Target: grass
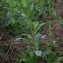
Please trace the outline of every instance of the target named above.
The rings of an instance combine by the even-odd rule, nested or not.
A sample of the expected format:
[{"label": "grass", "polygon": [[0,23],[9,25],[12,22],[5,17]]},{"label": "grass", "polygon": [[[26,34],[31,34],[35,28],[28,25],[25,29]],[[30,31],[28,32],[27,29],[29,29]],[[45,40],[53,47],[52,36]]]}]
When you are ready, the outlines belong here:
[{"label": "grass", "polygon": [[[1,22],[0,21],[1,25],[0,26],[6,28],[10,34],[14,35],[12,36],[16,36],[20,35],[20,37],[16,38],[16,42],[17,40],[21,40],[29,42],[33,45],[33,49],[31,51],[30,47],[27,46],[27,48],[25,52],[22,52],[18,54],[18,58],[16,59],[16,63],[23,63],[21,62],[28,63],[39,63],[39,58],[43,59],[40,61],[43,63],[60,63],[60,62],[62,59],[63,58],[58,55],[57,56],[57,51],[56,54],[53,50],[52,52],[52,48],[54,48],[55,44],[56,44],[52,38],[52,28],[51,19],[53,16],[57,18],[57,19],[61,24],[62,20],[61,17],[57,15],[54,9],[54,1],[50,0],[40,0],[42,1],[38,0],[18,0],[20,1],[16,0],[15,1],[11,0],[5,0],[7,1],[2,0],[2,2],[0,4],[1,10],[1,14],[0,18]],[[49,35],[48,33],[49,37],[49,41],[46,42],[45,45],[44,49],[39,50],[40,44],[41,35],[43,34],[43,31],[40,29],[42,28],[47,25],[49,29]],[[24,36],[25,38],[22,37]],[[40,31],[41,30],[41,33]]]}]

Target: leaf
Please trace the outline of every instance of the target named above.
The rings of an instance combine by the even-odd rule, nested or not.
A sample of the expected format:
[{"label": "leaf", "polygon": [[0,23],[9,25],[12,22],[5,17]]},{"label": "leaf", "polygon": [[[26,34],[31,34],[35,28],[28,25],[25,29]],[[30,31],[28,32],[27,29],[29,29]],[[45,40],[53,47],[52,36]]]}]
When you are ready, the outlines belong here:
[{"label": "leaf", "polygon": [[35,31],[34,34],[35,35],[40,28],[47,23],[43,23],[39,25]]},{"label": "leaf", "polygon": [[14,39],[17,41],[21,40],[20,36],[19,38]]},{"label": "leaf", "polygon": [[33,2],[30,6],[30,10],[33,11],[34,5],[34,4]]},{"label": "leaf", "polygon": [[37,51],[39,48],[40,41],[41,35],[42,34],[37,34],[36,36],[35,34],[34,41],[34,46]]},{"label": "leaf", "polygon": [[24,17],[26,17],[26,15],[24,13],[20,14]]},{"label": "leaf", "polygon": [[35,22],[34,23],[34,30],[36,30],[37,26],[38,28],[39,22],[37,21]]},{"label": "leaf", "polygon": [[23,40],[29,42],[27,39],[19,37],[20,38],[16,38],[15,41]]},{"label": "leaf", "polygon": [[22,9],[25,14],[25,15],[30,16],[31,12],[32,11],[28,8],[22,7]]},{"label": "leaf", "polygon": [[35,51],[35,54],[40,57],[41,57],[42,51]]},{"label": "leaf", "polygon": [[60,63],[60,62],[62,59],[62,57],[57,58],[54,62],[55,63]]},{"label": "leaf", "polygon": [[29,0],[22,0],[23,7],[27,7],[28,1]]},{"label": "leaf", "polygon": [[42,58],[47,57],[45,56],[51,53],[51,47],[49,47],[45,49],[42,53]]},{"label": "leaf", "polygon": [[27,35],[29,40],[33,41],[33,39],[32,35]]}]

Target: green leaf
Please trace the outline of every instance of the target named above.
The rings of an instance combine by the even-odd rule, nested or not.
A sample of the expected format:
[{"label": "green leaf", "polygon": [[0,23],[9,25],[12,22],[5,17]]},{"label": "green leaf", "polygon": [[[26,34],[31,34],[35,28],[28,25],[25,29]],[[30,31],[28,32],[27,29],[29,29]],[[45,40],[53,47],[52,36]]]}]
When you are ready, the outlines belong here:
[{"label": "green leaf", "polygon": [[61,57],[57,58],[54,62],[55,63],[60,63],[60,62],[62,58],[63,57]]},{"label": "green leaf", "polygon": [[42,51],[35,51],[35,54],[40,57],[41,57]]},{"label": "green leaf", "polygon": [[39,48],[40,41],[41,35],[42,34],[37,34],[36,36],[35,34],[34,41],[34,46],[37,51]]},{"label": "green leaf", "polygon": [[34,23],[34,30],[36,30],[37,26],[38,28],[39,22],[37,21],[35,22]]},{"label": "green leaf", "polygon": [[33,35],[35,35],[40,28],[47,23],[43,23],[39,25],[35,31]]},{"label": "green leaf", "polygon": [[23,7],[27,7],[28,1],[29,0],[22,0]]},{"label": "green leaf", "polygon": [[35,42],[33,40],[33,36],[31,35],[27,35],[30,42],[31,43]]},{"label": "green leaf", "polygon": [[27,15],[29,17],[31,13],[31,10],[28,8],[22,7],[22,9],[26,16]]},{"label": "green leaf", "polygon": [[47,47],[44,51],[43,49],[42,56],[42,58],[47,57],[45,56],[51,53],[51,47]]},{"label": "green leaf", "polygon": [[30,41],[24,38],[18,37],[20,38],[16,38],[15,41],[23,40],[28,42]]}]

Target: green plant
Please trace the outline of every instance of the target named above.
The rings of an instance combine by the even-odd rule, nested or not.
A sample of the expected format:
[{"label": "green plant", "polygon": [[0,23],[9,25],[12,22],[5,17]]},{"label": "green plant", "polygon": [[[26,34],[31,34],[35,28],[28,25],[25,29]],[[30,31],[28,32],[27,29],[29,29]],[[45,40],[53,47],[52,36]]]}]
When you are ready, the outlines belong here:
[{"label": "green plant", "polygon": [[[27,47],[27,51],[26,49],[25,53],[23,52],[17,55],[20,57],[16,60],[16,63],[23,63],[21,62],[28,63],[38,63],[39,60],[37,59],[41,58],[43,63],[60,63],[61,57],[58,58],[57,54],[52,51],[52,49],[54,45],[52,41],[52,30],[51,30],[52,28],[50,20],[51,20],[52,16],[55,16],[62,25],[62,21],[61,16],[60,18],[54,10],[54,1],[50,0],[13,0],[15,1],[11,0],[8,0],[4,1],[6,0],[1,0],[0,7],[1,8],[0,11],[1,12],[0,15],[0,26],[5,27],[9,32],[9,33],[13,34],[13,36],[21,35],[20,36],[19,38],[16,38],[16,40],[23,40],[29,42],[33,45],[33,49],[31,51],[30,47]],[[39,31],[46,23],[49,27],[50,32],[49,30],[49,36],[50,40],[48,40],[52,43],[47,42],[43,50],[39,50],[39,47],[41,35],[39,32]]]},{"label": "green plant", "polygon": [[[7,15],[8,9],[6,3],[4,0],[1,0],[0,3],[1,1],[0,6],[0,27],[4,27],[6,23],[7,24],[8,23],[6,13]],[[4,3],[5,3],[5,4],[4,5]]]},{"label": "green plant", "polygon": [[[5,14],[6,18],[5,16],[6,19],[4,23],[5,23],[4,27],[6,27],[6,28],[9,32],[14,34],[15,35],[19,35],[26,32],[26,33],[30,33],[31,32],[27,30],[31,30],[27,28],[31,28],[29,26],[31,22],[42,21],[41,23],[43,23],[43,22],[48,20],[46,18],[48,13],[52,13],[50,12],[51,10],[50,9],[54,7],[53,5],[53,1],[49,0],[45,1],[46,0],[42,0],[40,3],[40,0],[34,0],[36,1],[32,0],[26,0],[28,1],[22,0],[17,1],[19,0],[12,1],[14,0],[6,0],[6,3],[4,6],[6,10],[7,8],[7,11],[2,14]],[[40,15],[42,19],[41,21],[40,19]],[[23,31],[23,26],[24,28],[26,25],[26,29],[25,27],[24,29]],[[5,2],[5,1],[2,0],[2,2]],[[3,4],[4,4],[5,3],[3,3]],[[28,24],[28,22],[29,22],[29,23]]]},{"label": "green plant", "polygon": [[[24,52],[22,52],[19,54],[18,55],[19,58],[16,59],[16,63],[23,63],[21,62],[28,63],[39,63],[39,59],[41,58],[42,59],[41,62],[46,63],[60,63],[60,62],[62,59],[62,57],[60,57],[56,54],[58,53],[53,52],[52,49],[54,47],[55,43],[53,42],[52,44],[50,43],[46,43],[45,47],[42,51],[38,49],[33,50],[35,49],[31,50],[30,47],[27,47],[27,50]],[[53,46],[51,45],[53,44]],[[34,45],[35,45],[35,44],[34,43]],[[37,48],[37,47],[36,46],[36,48]]]},{"label": "green plant", "polygon": [[[23,63],[21,62],[30,63],[35,63],[36,62],[37,63],[37,59],[38,59],[37,55],[32,51],[31,50],[29,46],[24,54],[22,51],[22,53],[18,55],[20,59],[17,59],[16,63]],[[21,58],[22,58],[22,59],[21,60]]]},{"label": "green plant", "polygon": [[[43,23],[41,24],[37,21],[35,22],[30,21],[26,22],[26,26],[24,23],[25,26],[23,30],[23,26],[22,29],[24,32],[24,33],[20,35],[22,36],[27,36],[27,37],[31,43],[35,42],[33,41],[36,34],[37,32],[38,34],[38,32],[41,28],[42,27],[47,23]],[[22,37],[18,38],[15,40],[21,39],[21,38]]]},{"label": "green plant", "polygon": [[[29,39],[29,41],[31,41],[31,43],[33,45],[33,50],[31,50],[29,46],[27,46],[27,50],[25,51],[25,53],[22,52],[20,54],[18,54],[19,58],[17,58],[16,63],[26,62],[25,63],[35,63],[36,62],[37,63],[38,60],[38,56],[40,56],[41,55],[41,51],[38,51],[39,48],[40,37],[41,37],[41,34],[33,35],[32,37],[31,35],[27,35]],[[19,38],[18,40],[22,38]],[[40,54],[38,54],[40,52]],[[21,59],[21,58],[23,58]],[[20,58],[20,59],[19,58]]]}]

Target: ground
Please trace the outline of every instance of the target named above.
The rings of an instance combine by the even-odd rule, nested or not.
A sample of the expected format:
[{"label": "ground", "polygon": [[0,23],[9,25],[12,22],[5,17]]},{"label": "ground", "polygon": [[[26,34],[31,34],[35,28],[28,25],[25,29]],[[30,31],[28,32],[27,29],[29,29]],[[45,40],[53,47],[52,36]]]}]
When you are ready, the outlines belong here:
[{"label": "ground", "polygon": [[[19,41],[15,41],[15,39],[14,41],[15,37],[13,37],[10,35],[9,34],[5,29],[1,29],[0,27],[0,42],[1,46],[0,44],[0,49],[3,49],[4,51],[3,52],[3,56],[2,54],[0,55],[1,57],[0,61],[3,63],[3,62],[8,63],[14,63],[12,62],[16,60],[15,59],[17,56],[16,57],[17,53],[20,53],[18,52],[22,51],[26,50],[26,46],[29,45],[30,45],[30,44],[21,40]],[[52,26],[53,36],[52,35],[53,40],[57,40],[57,49],[58,47],[61,52],[63,49],[63,30],[59,22],[59,20],[58,22],[56,18],[54,18],[50,21],[52,22]],[[63,0],[55,0],[55,10],[57,13],[57,14],[61,16],[62,19],[63,17]],[[49,31],[49,29],[45,27],[44,30],[45,33],[43,34],[48,35]],[[43,45],[43,41],[44,43],[45,41],[41,39],[41,41],[40,48],[43,48],[41,46]],[[2,51],[3,50],[1,50],[1,51]]]}]

